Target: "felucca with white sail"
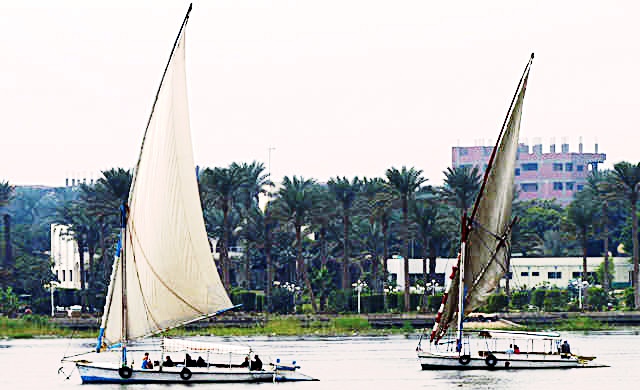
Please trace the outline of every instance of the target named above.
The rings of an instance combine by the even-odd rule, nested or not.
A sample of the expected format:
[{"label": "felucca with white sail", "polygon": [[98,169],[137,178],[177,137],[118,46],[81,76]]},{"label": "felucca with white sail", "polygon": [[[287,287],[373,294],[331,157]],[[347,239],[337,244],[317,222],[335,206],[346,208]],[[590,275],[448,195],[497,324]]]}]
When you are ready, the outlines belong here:
[{"label": "felucca with white sail", "polygon": [[[146,129],[129,196],[128,205],[122,207],[122,223],[116,259],[114,265],[95,354],[63,360],[74,362],[84,383],[258,382],[314,380],[298,371],[296,364],[286,365],[278,361],[258,367],[253,363],[257,357],[249,346],[221,343],[215,344],[199,341],[162,338],[159,346],[131,348],[135,343],[174,328],[219,314],[233,307],[216,270],[205,228],[197,184],[190,131],[185,68],[185,30],[191,10],[190,6],[180,29],[163,76]],[[143,351],[152,351],[152,358],[159,359],[152,368],[142,368]],[[168,355],[173,364],[165,362]]]},{"label": "felucca with white sail", "polygon": [[464,320],[466,316],[486,303],[489,296],[498,286],[500,281],[508,270],[508,261],[511,254],[511,230],[515,221],[510,218],[514,192],[514,179],[517,157],[520,125],[523,103],[533,57],[532,53],[521,78],[486,169],[483,182],[470,216],[464,215],[462,219],[460,254],[458,262],[451,275],[451,280],[438,313],[426,347],[420,339],[417,349],[419,360],[423,369],[513,369],[593,367],[593,357],[577,356],[562,348],[560,335],[556,333],[516,332],[488,330],[464,331]]}]

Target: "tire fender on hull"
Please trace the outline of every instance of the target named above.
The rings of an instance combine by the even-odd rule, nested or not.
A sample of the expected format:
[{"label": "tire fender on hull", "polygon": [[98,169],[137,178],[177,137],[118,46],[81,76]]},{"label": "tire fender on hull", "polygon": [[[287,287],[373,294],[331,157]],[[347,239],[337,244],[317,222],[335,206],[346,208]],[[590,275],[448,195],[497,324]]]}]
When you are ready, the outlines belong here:
[{"label": "tire fender on hull", "polygon": [[180,373],[180,377],[181,379],[186,381],[190,379],[192,376],[192,372],[186,367],[182,369],[182,370]]},{"label": "tire fender on hull", "polygon": [[498,361],[498,360],[493,354],[489,354],[485,359],[485,362],[488,367],[495,367]]},{"label": "tire fender on hull", "polygon": [[463,365],[467,365],[469,364],[471,360],[471,356],[469,355],[461,355],[458,360],[459,360],[459,363]]},{"label": "tire fender on hull", "polygon": [[123,366],[125,367],[119,367],[118,372],[121,378],[127,379],[131,378],[133,371],[130,367]]}]

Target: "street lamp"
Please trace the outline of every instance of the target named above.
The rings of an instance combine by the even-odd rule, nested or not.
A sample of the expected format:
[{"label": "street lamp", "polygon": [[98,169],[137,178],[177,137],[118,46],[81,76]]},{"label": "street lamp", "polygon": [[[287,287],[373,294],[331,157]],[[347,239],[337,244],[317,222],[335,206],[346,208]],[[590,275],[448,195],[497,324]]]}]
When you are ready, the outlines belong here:
[{"label": "street lamp", "polygon": [[577,282],[579,281],[574,281],[570,283],[578,290],[579,306],[580,310],[584,309],[583,308],[583,298],[582,300],[583,293],[583,289],[589,286],[589,284],[587,281]]},{"label": "street lamp", "polygon": [[365,287],[366,289],[367,285],[366,281],[359,280],[355,283],[352,283],[352,286],[356,289],[357,293],[357,309],[359,315],[361,312],[361,292]]},{"label": "street lamp", "polygon": [[56,281],[51,281],[43,287],[50,289],[50,295],[51,313],[51,317],[54,317],[55,315],[54,295],[54,291],[58,284]]}]

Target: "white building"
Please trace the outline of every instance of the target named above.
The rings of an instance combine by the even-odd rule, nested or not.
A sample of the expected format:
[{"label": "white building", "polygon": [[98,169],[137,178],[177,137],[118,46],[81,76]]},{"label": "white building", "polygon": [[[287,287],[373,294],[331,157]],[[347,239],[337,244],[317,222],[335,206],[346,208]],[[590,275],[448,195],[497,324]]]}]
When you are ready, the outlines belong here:
[{"label": "white building", "polygon": [[[582,270],[582,257],[542,258],[529,258],[513,257],[511,261],[511,280],[510,284],[511,288],[541,286],[547,284],[563,288],[567,287],[571,280],[581,279]],[[628,258],[619,257],[611,259],[614,265],[612,287],[626,287],[631,285],[631,279],[632,265]],[[451,258],[437,258],[436,263],[436,281],[440,287],[444,283],[448,286],[452,268],[457,263],[457,259]],[[388,259],[387,269],[391,279],[395,281],[400,290],[404,287],[404,262],[401,257]],[[423,259],[409,259],[409,274],[412,281],[422,279],[423,273]],[[589,276],[595,274],[598,267],[603,261],[603,257],[588,257],[587,262],[587,272]],[[500,283],[504,286],[505,278]]]},{"label": "white building", "polygon": [[[53,263],[52,267],[52,271],[59,283],[56,287],[68,289],[80,289],[81,284],[80,279],[80,259],[77,242],[73,238],[73,232],[69,231],[68,226],[57,224],[51,224],[51,255]],[[89,268],[89,257],[88,252],[85,252],[85,281]]]}]

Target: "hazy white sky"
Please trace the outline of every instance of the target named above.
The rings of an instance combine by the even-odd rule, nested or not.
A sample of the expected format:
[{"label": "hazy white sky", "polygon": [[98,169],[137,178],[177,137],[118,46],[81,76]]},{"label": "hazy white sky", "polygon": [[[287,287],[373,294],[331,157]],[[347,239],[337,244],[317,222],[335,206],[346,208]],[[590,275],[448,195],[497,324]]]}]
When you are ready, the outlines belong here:
[{"label": "hazy white sky", "polygon": [[[388,167],[415,166],[434,184],[441,184],[444,170],[451,164],[451,146],[494,141],[530,52],[536,53],[524,104],[521,141],[542,141],[546,152],[552,136],[559,145],[565,137],[575,152],[579,135],[591,152],[596,138],[610,165],[620,160],[639,161],[640,61],[640,8],[635,1],[415,1],[333,0],[263,1],[215,0],[195,1],[187,31],[187,64],[192,128],[196,163],[202,166],[225,166],[232,162],[259,160],[267,165],[268,149],[272,145],[271,166],[275,180],[293,174],[325,181],[334,176],[382,176]],[[0,179],[16,184],[63,185],[65,176],[97,176],[100,170],[134,165],[141,139],[168,55],[189,1],[0,1]]]}]

